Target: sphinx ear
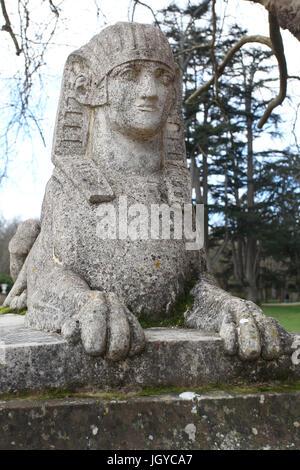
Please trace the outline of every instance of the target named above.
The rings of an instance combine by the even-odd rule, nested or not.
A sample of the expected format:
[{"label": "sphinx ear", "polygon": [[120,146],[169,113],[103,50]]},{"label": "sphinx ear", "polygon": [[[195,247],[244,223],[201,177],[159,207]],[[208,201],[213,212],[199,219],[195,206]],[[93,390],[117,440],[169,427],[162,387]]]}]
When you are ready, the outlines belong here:
[{"label": "sphinx ear", "polygon": [[107,103],[107,78],[106,76],[98,82],[92,79],[90,75],[83,73],[79,73],[75,79],[74,86],[75,95],[76,99],[80,104],[92,106],[93,107],[102,106]]},{"label": "sphinx ear", "polygon": [[89,105],[90,103],[91,87],[91,79],[88,73],[82,72],[80,72],[75,78],[74,84],[75,98],[79,103],[85,105]]}]

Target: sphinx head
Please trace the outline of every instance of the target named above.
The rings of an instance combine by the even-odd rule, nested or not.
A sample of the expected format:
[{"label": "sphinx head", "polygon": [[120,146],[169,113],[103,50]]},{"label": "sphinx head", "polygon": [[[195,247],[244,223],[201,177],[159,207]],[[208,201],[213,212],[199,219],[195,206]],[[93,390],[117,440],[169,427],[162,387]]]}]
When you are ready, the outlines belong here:
[{"label": "sphinx head", "polygon": [[[174,99],[174,88],[175,66],[168,42],[159,30],[149,25],[130,23],[118,23],[105,29],[91,40],[85,53],[90,56],[90,71],[86,75],[83,70],[76,76],[74,84],[77,100],[83,104],[87,104],[95,107],[102,106],[112,129],[134,138],[141,138],[150,137],[158,133],[165,123]],[[92,49],[93,57],[89,54]]]},{"label": "sphinx head", "polygon": [[108,125],[112,130],[136,140],[144,140],[155,136],[163,129],[176,101],[176,92],[178,88],[178,73],[168,41],[159,29],[147,24],[129,23],[118,23],[104,29],[87,44],[70,55],[66,64],[62,89],[61,108],[79,122],[81,114],[82,137],[77,139],[77,148],[85,146],[87,131],[85,124],[95,109],[104,114]]}]

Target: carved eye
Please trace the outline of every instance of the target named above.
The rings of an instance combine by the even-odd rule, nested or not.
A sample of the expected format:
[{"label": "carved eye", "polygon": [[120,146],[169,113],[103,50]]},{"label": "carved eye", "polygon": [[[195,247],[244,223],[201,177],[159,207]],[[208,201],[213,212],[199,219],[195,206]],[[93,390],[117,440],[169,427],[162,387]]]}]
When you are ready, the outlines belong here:
[{"label": "carved eye", "polygon": [[170,73],[163,69],[160,69],[156,71],[156,75],[158,79],[162,84],[166,86],[170,85],[173,81],[173,77]]},{"label": "carved eye", "polygon": [[119,74],[119,76],[128,81],[133,81],[137,80],[139,72],[138,68],[136,67],[129,67],[125,69]]}]

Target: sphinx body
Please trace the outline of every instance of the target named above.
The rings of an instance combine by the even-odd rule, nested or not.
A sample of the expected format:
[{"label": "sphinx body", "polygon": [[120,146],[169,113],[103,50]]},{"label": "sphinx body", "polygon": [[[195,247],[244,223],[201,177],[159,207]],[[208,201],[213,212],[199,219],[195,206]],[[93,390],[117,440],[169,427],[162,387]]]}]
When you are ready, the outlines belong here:
[{"label": "sphinx body", "polygon": [[[184,284],[191,279],[199,279],[194,288],[195,305],[186,315],[186,326],[194,328],[204,328],[220,332],[227,354],[239,354],[242,359],[254,359],[261,355],[270,360],[287,351],[291,342],[289,336],[275,320],[266,318],[258,307],[251,303],[233,297],[220,289],[205,271],[202,251],[186,251],[185,239],[134,239],[120,235],[100,238],[98,228],[106,209],[120,216],[123,210],[119,203],[126,197],[126,205],[140,204],[150,211],[153,205],[176,206],[179,213],[185,203],[190,203],[191,190],[188,171],[186,167],[180,97],[180,80],[167,39],[153,26],[130,23],[118,23],[107,28],[68,58],[65,69],[55,131],[52,158],[55,168],[46,190],[42,211],[40,234],[33,221],[31,241],[20,256],[17,246],[22,228],[11,245],[11,253],[14,266],[20,266],[20,259],[26,259],[6,303],[14,307],[27,305],[26,324],[31,327],[51,331],[60,331],[66,339],[74,343],[81,340],[87,353],[94,355],[103,355],[115,361],[143,350],[145,339],[137,317],[142,313],[153,315],[169,310],[183,290]],[[114,232],[114,224],[107,228]]]}]

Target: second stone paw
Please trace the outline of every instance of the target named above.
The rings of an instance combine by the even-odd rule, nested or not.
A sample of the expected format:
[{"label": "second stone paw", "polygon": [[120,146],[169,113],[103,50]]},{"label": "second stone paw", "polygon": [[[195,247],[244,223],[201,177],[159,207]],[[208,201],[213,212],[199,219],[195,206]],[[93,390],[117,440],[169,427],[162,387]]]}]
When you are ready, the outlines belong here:
[{"label": "second stone paw", "polygon": [[62,327],[62,334],[70,343],[76,343],[81,338],[83,346],[87,354],[94,356],[104,356],[108,359],[114,361],[122,360],[128,356],[132,356],[141,352],[145,345],[145,337],[144,332],[135,316],[123,305],[115,294],[111,293],[104,293],[95,291],[91,293],[78,314],[67,320]]},{"label": "second stone paw", "polygon": [[223,318],[221,323],[220,334],[224,341],[225,351],[229,354],[238,354],[241,359],[246,360],[256,359],[261,356],[267,360],[276,359],[282,355],[291,353],[292,336],[273,318],[265,316],[260,308],[252,302],[237,298],[231,297],[225,306],[223,313]]}]

